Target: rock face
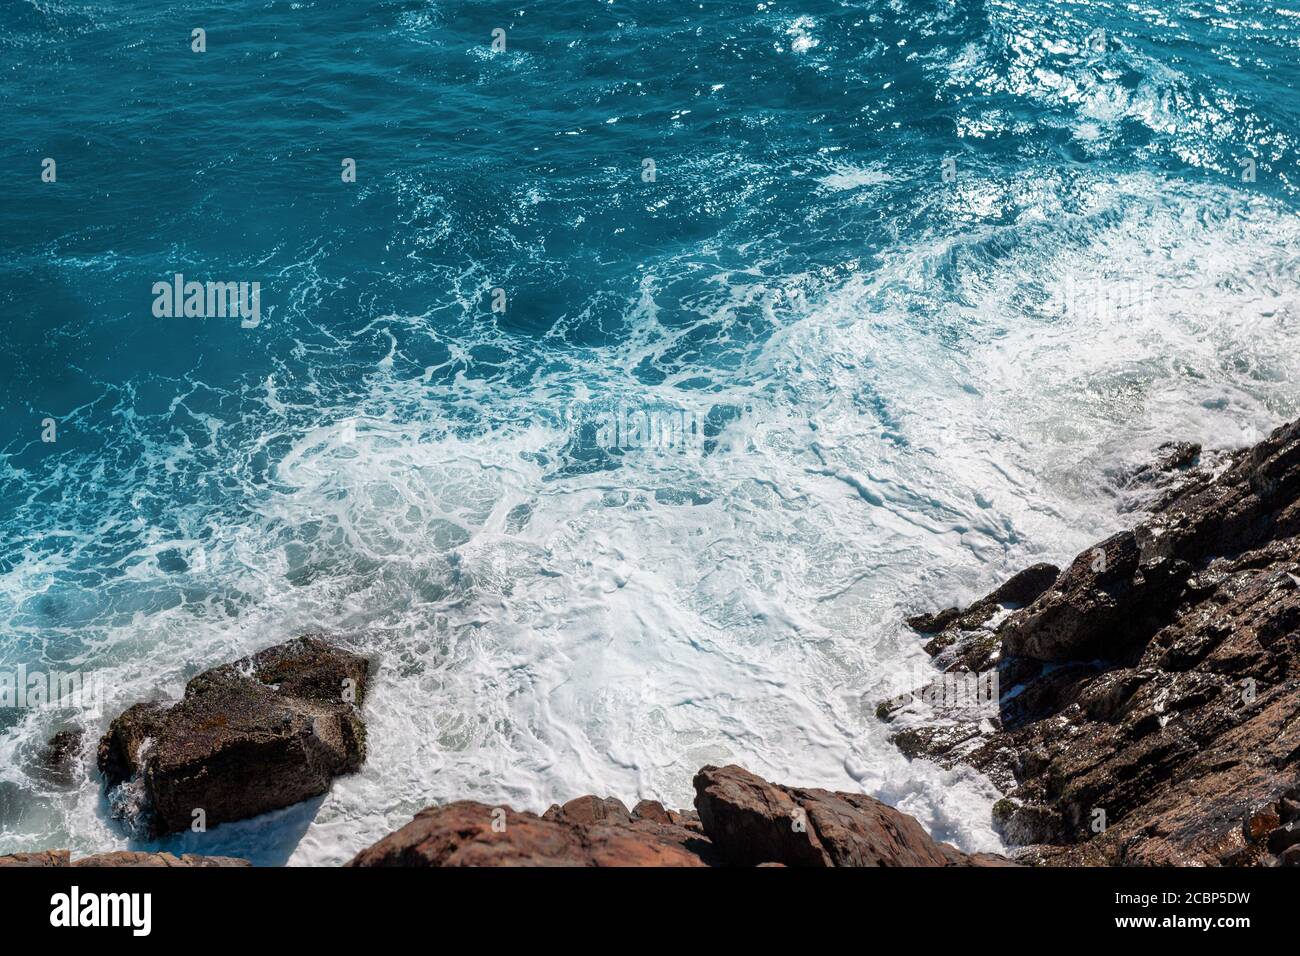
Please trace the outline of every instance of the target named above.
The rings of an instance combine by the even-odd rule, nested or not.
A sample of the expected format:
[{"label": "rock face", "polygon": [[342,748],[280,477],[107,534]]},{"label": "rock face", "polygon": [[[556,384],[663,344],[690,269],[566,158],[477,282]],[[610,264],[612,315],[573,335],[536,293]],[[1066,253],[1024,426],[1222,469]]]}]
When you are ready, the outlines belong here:
[{"label": "rock face", "polygon": [[905,751],[951,764],[962,761],[987,772],[1008,795],[994,807],[994,821],[1008,841],[1031,846],[1026,860],[1055,864],[1277,864],[1300,840],[1300,562],[1300,426],[1300,421],[1280,428],[1259,445],[1198,463],[1195,446],[1174,446],[1146,521],[1083,552],[1030,604],[968,634],[950,614],[927,645],[941,671],[996,673],[1001,694],[992,719],[970,720],[902,699],[881,705],[880,715],[898,725],[895,740]]},{"label": "rock face", "polygon": [[360,715],[370,667],[367,660],[312,637],[302,637],[198,675],[189,682],[182,700],[170,708],[152,702],[134,705],[113,721],[98,747],[98,765],[110,789],[118,786],[113,808],[153,836],[189,829],[201,809],[207,826],[254,816],[324,793],[334,776],[359,770],[365,756],[365,730]]},{"label": "rock face", "polygon": [[542,816],[464,801],[422,810],[411,823],[358,854],[349,866],[716,866],[721,865],[888,866],[1006,865],[1004,858],[980,854],[970,856],[931,839],[916,820],[863,795],[780,787],[737,767],[704,767],[695,778],[697,814],[666,810],[655,801],[640,801],[632,812],[616,798],[581,797],[550,809]]},{"label": "rock face", "polygon": [[186,854],[179,857],[169,853],[155,853],[128,851],[121,851],[88,856],[72,861],[68,850],[56,850],[5,856],[0,856],[0,867],[178,867],[183,868],[206,867],[251,867],[248,861],[236,858]]},{"label": "rock face", "polygon": [[1006,865],[1004,858],[983,854],[968,855],[947,844],[936,843],[913,818],[865,795],[780,786],[766,781],[737,766],[703,767],[695,777],[696,803],[702,825],[721,858],[728,864],[746,866],[777,863],[789,866],[838,867]]}]

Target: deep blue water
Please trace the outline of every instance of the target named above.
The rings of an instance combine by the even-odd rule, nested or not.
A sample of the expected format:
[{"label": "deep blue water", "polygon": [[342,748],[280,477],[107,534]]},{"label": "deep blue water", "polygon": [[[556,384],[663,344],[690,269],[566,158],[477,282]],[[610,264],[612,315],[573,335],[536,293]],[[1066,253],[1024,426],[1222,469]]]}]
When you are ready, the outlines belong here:
[{"label": "deep blue water", "polygon": [[[429,801],[471,795],[531,806],[589,791],[688,802],[690,772],[704,760],[733,759],[805,783],[862,785],[967,846],[989,845],[990,786],[906,764],[882,742],[869,697],[920,654],[896,623],[905,606],[966,596],[1030,559],[1070,553],[1121,520],[1112,475],[1170,436],[1236,445],[1297,412],[1297,206],[1300,201],[1300,3],[1276,2],[665,2],[93,3],[0,1],[0,667],[76,667],[107,678],[113,706],[178,694],[191,673],[311,628],[340,633],[383,661],[370,719],[377,743],[366,771],[307,814],[212,834],[198,845],[302,862],[340,860]],[[0,713],[0,849],[121,846],[89,770],[74,791],[52,790],[25,770],[32,746],[69,721],[97,734],[110,715]],[[179,272],[194,280],[261,282],[261,321],[153,316],[153,284]],[[708,440],[693,451],[608,447],[593,425],[619,406],[689,409]],[[191,51],[193,28],[206,29],[207,52]]]}]

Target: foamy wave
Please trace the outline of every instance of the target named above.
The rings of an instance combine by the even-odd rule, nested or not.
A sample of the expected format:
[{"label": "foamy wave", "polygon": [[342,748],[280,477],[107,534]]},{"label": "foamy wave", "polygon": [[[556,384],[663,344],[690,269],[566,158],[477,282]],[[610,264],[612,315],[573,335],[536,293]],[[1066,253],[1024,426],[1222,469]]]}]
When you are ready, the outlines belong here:
[{"label": "foamy wave", "polygon": [[[204,367],[101,390],[60,425],[97,443],[89,454],[70,441],[37,460],[26,440],[5,447],[0,483],[14,507],[0,560],[0,663],[37,660],[94,669],[110,690],[103,717],[28,715],[0,730],[0,780],[19,809],[0,820],[5,851],[69,845],[77,855],[128,846],[89,769],[68,792],[46,788],[25,772],[27,753],[63,720],[84,722],[90,746],[112,715],[139,699],[177,699],[192,674],[304,632],[325,632],[379,662],[366,710],[371,752],[363,769],[304,806],[164,842],[166,849],[245,855],[263,863],[338,863],[431,803],[466,797],[533,810],[588,792],[688,806],[698,766],[735,761],[775,781],[866,791],[898,805],[967,850],[999,848],[988,821],[997,790],[976,773],[909,761],[889,742],[874,705],[929,662],[903,615],[967,601],[1035,560],[1063,560],[1126,522],[1112,476],[1168,439],[1242,445],[1300,410],[1294,213],[1263,189],[1246,192],[1232,179],[1188,183],[1155,171],[1065,165],[1057,155],[1003,153],[1004,165],[960,157],[954,182],[915,168],[912,139],[878,162],[842,146],[863,132],[899,128],[900,83],[835,145],[804,154],[783,141],[737,156],[735,132],[766,133],[772,113],[727,119],[673,93],[658,184],[639,191],[638,164],[599,154],[576,173],[524,177],[497,196],[492,166],[463,183],[410,163],[356,185],[393,220],[392,256],[367,260],[366,283],[437,293],[403,311],[370,289],[340,309],[331,235],[295,246],[275,277],[286,294],[263,330],[269,367],[208,375]],[[1209,144],[1203,169],[1223,165],[1244,117],[1125,42],[1089,54],[1086,35],[1055,36],[1012,6],[943,6],[909,40],[946,31],[920,62],[961,145],[1054,131],[1093,159],[1122,153],[1124,128],[1141,125],[1152,155]],[[816,20],[769,11],[726,80],[738,86],[765,56],[796,64],[800,85],[830,66],[853,35],[840,15]],[[624,408],[686,410],[704,426],[700,444],[602,437],[592,420]],[[605,102],[603,86],[585,119],[567,115],[547,134],[630,135],[653,109]],[[471,80],[536,72],[542,53],[491,56],[485,37],[454,66]],[[495,284],[533,285],[535,322],[484,308]],[[847,76],[861,83],[877,57],[913,63],[911,46],[865,45]],[[725,129],[723,148],[690,152],[671,138],[692,123]],[[422,35],[440,15],[423,5],[396,18],[395,34]],[[653,256],[631,224],[662,229]],[[481,190],[483,203],[456,202],[458,187]],[[948,44],[972,21],[985,35]],[[484,261],[493,242],[510,256]]]}]

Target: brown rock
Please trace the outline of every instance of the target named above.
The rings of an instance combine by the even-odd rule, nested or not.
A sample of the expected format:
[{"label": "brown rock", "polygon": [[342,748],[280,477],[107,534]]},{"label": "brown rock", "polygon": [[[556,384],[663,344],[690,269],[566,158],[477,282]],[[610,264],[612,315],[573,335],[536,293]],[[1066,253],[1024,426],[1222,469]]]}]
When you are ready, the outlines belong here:
[{"label": "brown rock", "polygon": [[709,841],[699,833],[685,828],[648,821],[636,821],[629,825],[599,825],[586,828],[586,838],[594,866],[650,866],[687,867],[716,866],[719,862]]},{"label": "brown rock", "polygon": [[1243,825],[1243,839],[1248,843],[1257,843],[1280,825],[1281,821],[1275,807],[1269,805],[1248,814]]},{"label": "brown rock", "polygon": [[0,866],[67,867],[178,867],[184,868],[205,867],[247,867],[252,865],[248,861],[236,858],[187,854],[177,857],[170,853],[156,853],[129,851],[119,851],[87,856],[71,862],[69,850],[51,850],[34,853],[26,853],[0,857]]},{"label": "brown rock", "polygon": [[705,866],[713,859],[708,841],[695,833],[650,821],[579,823],[564,818],[547,820],[531,814],[469,801],[462,801],[424,809],[408,824],[357,855],[348,866]]},{"label": "brown rock", "polygon": [[725,861],[732,865],[756,865],[767,861],[804,866],[832,866],[832,858],[807,820],[807,812],[786,791],[738,767],[729,765],[723,768],[706,766],[695,776],[696,804],[703,828]]},{"label": "brown rock", "polygon": [[1019,572],[987,596],[984,601],[1006,606],[1018,605],[1023,606],[1030,604],[1054,585],[1060,574],[1060,569],[1054,565],[1046,563],[1038,563]]},{"label": "brown rock", "polygon": [[70,854],[69,850],[48,850],[28,853],[21,853],[4,856],[0,856],[0,867],[63,867],[69,865]]},{"label": "brown rock", "polygon": [[642,799],[632,809],[632,818],[671,825],[675,822],[668,811],[657,801]]},{"label": "brown rock", "polygon": [[700,821],[698,812],[692,809],[685,809],[681,810],[668,810],[669,823],[700,834],[704,833],[703,827]]},{"label": "brown rock", "polygon": [[115,719],[99,744],[98,762],[109,789],[134,779],[144,791],[146,815],[132,816],[139,809],[127,801],[114,801],[114,809],[150,834],[176,833],[191,826],[195,809],[203,809],[208,826],[258,815],[326,792],[333,776],[358,770],[365,757],[365,730],[358,710],[364,699],[369,665],[366,660],[313,637],[302,637],[201,674],[189,681],[183,700],[170,708],[154,703],[137,704]]},{"label": "brown rock", "polygon": [[465,800],[421,811],[410,823],[358,854],[348,866],[716,866],[720,865],[909,866],[1010,866],[1005,858],[988,854],[969,855],[931,839],[915,819],[863,795],[777,786],[736,767],[704,767],[695,778],[700,819],[666,810],[657,801],[641,800],[631,814],[614,798],[581,797],[550,809],[545,817]]},{"label": "brown rock", "polygon": [[165,867],[186,868],[209,867],[251,867],[251,862],[240,858],[186,854],[178,857],[170,853],[157,853],[126,851],[118,851],[82,857],[72,862],[72,867],[94,867],[105,868],[128,867]]},{"label": "brown rock", "polygon": [[696,804],[704,830],[725,862],[734,865],[755,865],[774,862],[792,866],[917,866],[986,865],[1003,859],[980,854],[977,859],[932,839],[915,819],[865,795],[778,786],[736,766],[718,767],[706,766],[695,776]]},{"label": "brown rock", "polygon": [[601,798],[589,794],[570,800],[561,806],[549,808],[542,818],[549,820],[559,820],[587,825],[602,823],[630,823],[633,817],[622,802],[613,797]]}]

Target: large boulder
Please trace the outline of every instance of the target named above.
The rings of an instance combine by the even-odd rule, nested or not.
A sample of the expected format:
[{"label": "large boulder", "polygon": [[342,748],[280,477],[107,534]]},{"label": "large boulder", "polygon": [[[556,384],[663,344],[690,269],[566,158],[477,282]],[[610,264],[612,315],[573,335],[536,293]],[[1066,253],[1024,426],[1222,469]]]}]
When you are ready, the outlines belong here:
[{"label": "large boulder", "polygon": [[573,817],[554,813],[550,819],[466,800],[422,810],[410,823],[361,852],[347,865],[359,867],[393,866],[444,867],[475,866],[574,866],[578,867],[641,866],[698,867],[715,862],[709,841],[698,833],[679,826],[630,817],[627,813],[602,814],[595,808],[605,802],[591,796],[566,803],[574,809]]},{"label": "large boulder", "polygon": [[726,864],[748,866],[776,863],[791,866],[836,867],[959,866],[1007,865],[1003,858],[987,854],[970,855],[932,839],[914,818],[863,794],[790,787],[773,784],[737,766],[705,767],[695,776],[696,803],[703,829]]},{"label": "large boulder", "polygon": [[113,721],[98,746],[98,764],[109,788],[121,788],[112,802],[116,812],[152,836],[188,830],[200,815],[208,827],[282,808],[325,792],[334,776],[357,771],[365,759],[365,729],[360,715],[370,667],[367,660],[314,637],[302,637],[193,677],[180,702],[170,707],[155,703],[135,704]]}]

